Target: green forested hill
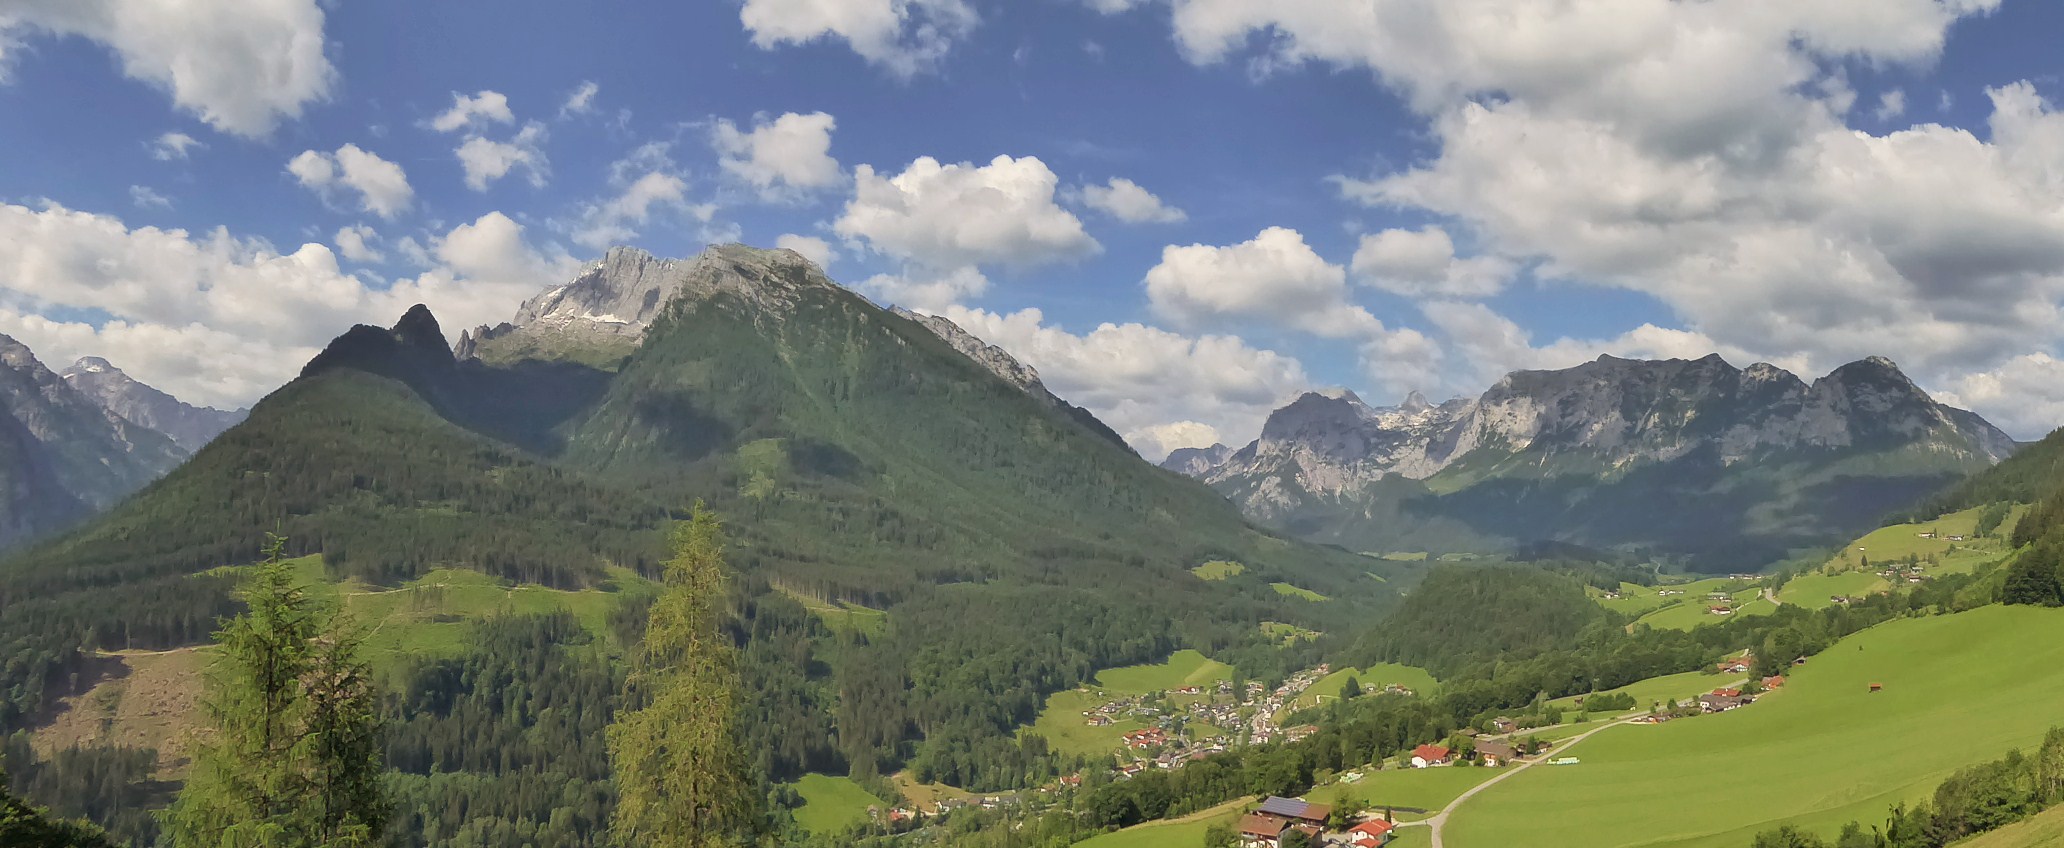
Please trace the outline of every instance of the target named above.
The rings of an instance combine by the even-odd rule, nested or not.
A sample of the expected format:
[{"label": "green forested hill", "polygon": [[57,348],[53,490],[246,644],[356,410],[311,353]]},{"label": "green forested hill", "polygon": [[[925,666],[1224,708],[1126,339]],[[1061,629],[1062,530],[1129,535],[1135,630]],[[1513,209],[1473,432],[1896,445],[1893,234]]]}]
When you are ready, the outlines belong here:
[{"label": "green forested hill", "polygon": [[[1040,779],[1068,766],[1014,732],[1034,719],[1045,694],[1090,678],[1101,667],[1157,661],[1179,646],[1203,649],[1259,677],[1307,663],[1335,642],[1280,648],[1259,626],[1271,620],[1339,634],[1389,600],[1412,565],[1378,561],[1257,531],[1207,487],[1144,463],[1097,425],[1025,394],[946,345],[929,331],[838,288],[794,254],[722,248],[705,258],[753,284],[689,287],[613,372],[565,362],[483,363],[452,358],[432,317],[418,308],[391,329],[357,327],[187,465],[82,529],[0,563],[0,656],[6,657],[0,732],[31,723],[95,649],[169,647],[202,641],[227,604],[225,580],[203,572],[252,559],[263,531],[283,531],[297,553],[321,553],[331,576],[390,586],[436,567],[471,568],[519,581],[574,588],[601,580],[605,562],[649,571],[665,521],[699,498],[727,517],[735,543],[752,737],[765,741],[760,767],[775,780],[813,769],[873,774],[913,764],[941,781],[994,789]],[[874,635],[830,630],[793,597],[886,610]],[[1187,570],[1217,559],[1246,565],[1237,579],[1198,581]],[[1268,585],[1287,581],[1332,599],[1321,604],[1283,598]]]}]

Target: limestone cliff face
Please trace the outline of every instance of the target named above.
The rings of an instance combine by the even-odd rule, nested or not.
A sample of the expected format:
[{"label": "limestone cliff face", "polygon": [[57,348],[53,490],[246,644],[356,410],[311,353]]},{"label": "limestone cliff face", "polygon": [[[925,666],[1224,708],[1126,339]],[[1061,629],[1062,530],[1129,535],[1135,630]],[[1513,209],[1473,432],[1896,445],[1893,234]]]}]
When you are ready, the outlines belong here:
[{"label": "limestone cliff face", "polygon": [[457,357],[502,360],[526,358],[607,359],[628,353],[673,300],[684,293],[705,297],[724,292],[740,296],[763,308],[792,304],[798,287],[835,285],[802,255],[786,250],[762,250],[739,245],[722,245],[689,259],[667,259],[630,247],[611,248],[601,260],[585,267],[571,282],[545,290],[524,303],[510,322],[463,332],[453,349]]}]

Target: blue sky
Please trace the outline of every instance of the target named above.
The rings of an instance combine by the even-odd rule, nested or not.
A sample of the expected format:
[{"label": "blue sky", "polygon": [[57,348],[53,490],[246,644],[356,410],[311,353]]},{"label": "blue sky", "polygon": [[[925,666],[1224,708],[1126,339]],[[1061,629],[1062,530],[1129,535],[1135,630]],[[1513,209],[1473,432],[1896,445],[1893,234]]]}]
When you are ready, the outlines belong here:
[{"label": "blue sky", "polygon": [[1437,397],[1478,392],[1510,369],[1568,366],[1600,354],[1769,360],[1811,377],[1870,353],[1893,357],[1927,388],[2029,438],[2064,422],[2064,362],[2056,358],[2064,280],[2064,125],[2054,52],[2064,8],[2041,0],[1583,0],[723,0],[695,3],[426,3],[391,0],[81,0],[0,4],[0,333],[18,336],[57,367],[92,353],[198,403],[245,405],[289,378],[324,341],[354,322],[387,323],[418,299],[434,306],[449,330],[507,318],[520,301],[617,242],[679,257],[719,240],[798,246],[868,296],[944,314],[1037,367],[1056,391],[1096,410],[1152,457],[1178,445],[1251,440],[1268,410],[1305,387],[1345,385],[1380,403],[1417,388]]}]

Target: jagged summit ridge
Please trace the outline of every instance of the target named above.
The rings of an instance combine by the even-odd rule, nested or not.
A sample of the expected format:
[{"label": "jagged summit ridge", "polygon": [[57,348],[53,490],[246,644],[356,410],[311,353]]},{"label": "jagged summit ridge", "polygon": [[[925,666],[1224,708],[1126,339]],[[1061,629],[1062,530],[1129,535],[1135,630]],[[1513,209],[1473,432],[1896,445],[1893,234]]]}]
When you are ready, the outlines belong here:
[{"label": "jagged summit ridge", "polygon": [[1202,478],[1230,495],[1253,516],[1280,522],[1309,511],[1314,503],[1351,501],[1386,477],[1435,482],[1446,492],[1492,480],[1510,480],[1516,491],[1548,478],[1610,480],[1672,463],[1689,462],[1703,469],[1747,468],[1798,461],[1805,469],[1859,455],[1885,455],[1895,478],[1903,467],[1921,475],[1984,467],[2008,456],[2017,446],[2008,436],[1973,414],[1937,403],[1883,356],[1853,362],[1809,383],[1767,362],[1738,370],[1716,354],[1693,360],[1642,361],[1606,356],[1567,369],[1513,371],[1477,397],[1432,406],[1413,396],[1395,408],[1372,408],[1346,396],[1306,393],[1269,416],[1257,441],[1208,463],[1191,453],[1168,467]]},{"label": "jagged summit ridge", "polygon": [[913,321],[924,327],[956,350],[1002,379],[1041,399],[1052,399],[1035,369],[1021,362],[1002,349],[975,336],[943,316],[924,314],[893,306],[890,313]]},{"label": "jagged summit ridge", "polygon": [[637,248],[614,246],[600,260],[584,267],[571,282],[549,288],[524,303],[510,322],[463,332],[453,349],[458,358],[518,358],[531,355],[550,356],[583,350],[619,354],[634,346],[668,305],[685,292],[702,298],[728,292],[761,307],[791,306],[800,287],[835,286],[811,261],[788,249],[765,250],[737,244],[713,246],[694,258],[664,259]]}]

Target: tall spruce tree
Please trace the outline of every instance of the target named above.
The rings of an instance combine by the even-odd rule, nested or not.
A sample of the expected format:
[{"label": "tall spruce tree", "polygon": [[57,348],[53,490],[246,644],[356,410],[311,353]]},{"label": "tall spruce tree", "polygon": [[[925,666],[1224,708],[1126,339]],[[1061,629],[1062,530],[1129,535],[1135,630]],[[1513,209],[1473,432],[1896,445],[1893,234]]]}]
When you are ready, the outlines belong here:
[{"label": "tall spruce tree", "polygon": [[611,822],[611,837],[627,848],[707,848],[738,843],[750,829],[756,807],[735,731],[737,650],[721,626],[726,594],[723,529],[718,518],[697,501],[689,521],[677,523],[671,534],[673,556],[665,565],[663,593],[653,602],[643,643],[626,678],[623,709],[608,731],[608,744],[618,798]]},{"label": "tall spruce tree", "polygon": [[381,739],[382,721],[367,665],[358,657],[359,639],[297,585],[283,557],[285,538],[268,534],[264,560],[237,594],[247,609],[216,632],[217,654],[209,668],[203,711],[212,732],[196,754],[192,775],[165,817],[166,831],[173,848],[356,848],[379,843],[390,811],[379,784],[384,768]]}]

